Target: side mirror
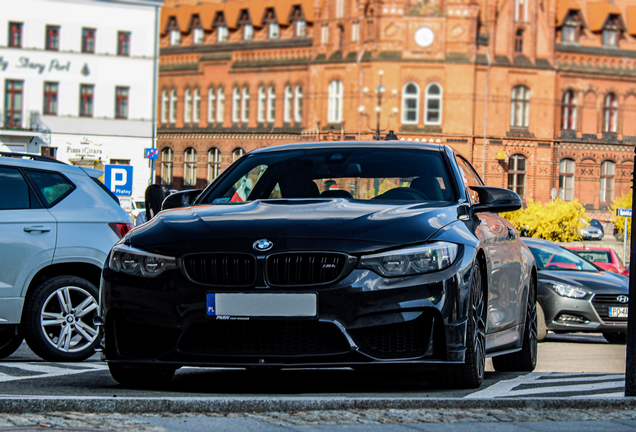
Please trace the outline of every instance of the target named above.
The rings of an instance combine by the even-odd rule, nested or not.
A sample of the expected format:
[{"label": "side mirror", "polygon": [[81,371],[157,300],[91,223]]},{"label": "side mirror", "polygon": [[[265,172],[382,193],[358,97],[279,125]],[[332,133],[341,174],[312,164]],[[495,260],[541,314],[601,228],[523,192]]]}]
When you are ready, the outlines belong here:
[{"label": "side mirror", "polygon": [[510,190],[496,187],[480,186],[471,186],[470,188],[478,193],[479,199],[479,203],[473,204],[473,210],[476,212],[491,212],[495,213],[513,211],[520,209],[523,206],[521,200],[518,194]]},{"label": "side mirror", "polygon": [[166,210],[175,208],[186,207],[190,206],[194,201],[198,197],[202,191],[202,189],[196,189],[194,190],[188,190],[176,192],[171,194],[167,197],[163,201],[161,210]]}]

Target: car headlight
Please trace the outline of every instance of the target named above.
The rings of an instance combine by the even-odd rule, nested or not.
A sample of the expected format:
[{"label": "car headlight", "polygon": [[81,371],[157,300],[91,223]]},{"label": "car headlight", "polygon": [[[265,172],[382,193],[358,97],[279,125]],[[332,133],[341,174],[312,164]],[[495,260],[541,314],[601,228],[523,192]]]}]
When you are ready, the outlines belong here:
[{"label": "car headlight", "polygon": [[130,246],[122,245],[117,245],[112,249],[109,262],[109,268],[114,271],[134,276],[138,276],[152,278],[156,277],[167,270],[177,269],[176,258],[154,254]]},{"label": "car headlight", "polygon": [[588,293],[581,289],[574,286],[562,283],[549,283],[554,291],[561,296],[571,298],[584,298]]},{"label": "car headlight", "polygon": [[456,244],[445,242],[438,242],[422,246],[397,250],[383,253],[363,256],[361,258],[358,267],[372,270],[383,276],[392,277],[427,273],[442,270],[449,267],[454,261],[457,256],[458,248]]}]

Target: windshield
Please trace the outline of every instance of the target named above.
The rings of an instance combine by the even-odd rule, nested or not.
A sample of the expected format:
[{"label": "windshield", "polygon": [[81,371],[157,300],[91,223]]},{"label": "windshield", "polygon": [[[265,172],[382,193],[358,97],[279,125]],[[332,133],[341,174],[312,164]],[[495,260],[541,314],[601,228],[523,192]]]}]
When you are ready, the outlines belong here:
[{"label": "windshield", "polygon": [[533,254],[539,269],[556,270],[568,270],[589,271],[598,272],[598,269],[592,264],[574,253],[556,245],[545,244],[527,243],[527,245]]},{"label": "windshield", "polygon": [[365,201],[389,201],[433,203],[437,205],[449,204],[455,200],[455,195],[440,151],[379,148],[330,148],[319,149],[276,151],[249,155],[200,202],[212,204],[229,204],[264,199],[337,198]]},{"label": "windshield", "polygon": [[576,254],[589,261],[597,263],[610,263],[612,262],[610,253],[606,251],[601,251],[579,250],[573,250]]}]

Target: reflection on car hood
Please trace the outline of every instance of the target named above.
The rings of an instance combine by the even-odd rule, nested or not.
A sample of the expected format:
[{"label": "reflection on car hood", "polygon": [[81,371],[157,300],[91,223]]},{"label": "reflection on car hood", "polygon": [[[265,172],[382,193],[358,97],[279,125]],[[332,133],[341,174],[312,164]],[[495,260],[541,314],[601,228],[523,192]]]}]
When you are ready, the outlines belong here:
[{"label": "reflection on car hood", "polygon": [[606,271],[594,272],[566,270],[539,270],[538,275],[539,281],[551,281],[564,283],[576,286],[580,286],[592,292],[599,294],[628,294],[629,291],[628,278]]},{"label": "reflection on car hood", "polygon": [[387,247],[391,245],[423,242],[441,228],[457,219],[456,206],[437,208],[426,207],[421,204],[413,204],[401,206],[371,203],[358,203],[343,199],[297,199],[293,200],[263,200],[231,205],[203,205],[161,212],[149,223],[133,230],[130,243],[139,246],[153,246],[178,242],[206,241],[227,239],[229,243],[241,239],[250,240],[249,247],[256,240],[266,238],[280,245],[280,239],[327,239],[369,242]]}]

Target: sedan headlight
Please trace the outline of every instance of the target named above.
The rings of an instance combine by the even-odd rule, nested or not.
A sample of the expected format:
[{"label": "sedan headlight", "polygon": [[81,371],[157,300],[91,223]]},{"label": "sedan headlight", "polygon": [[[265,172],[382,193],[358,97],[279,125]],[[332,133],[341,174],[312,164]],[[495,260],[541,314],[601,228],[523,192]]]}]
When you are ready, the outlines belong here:
[{"label": "sedan headlight", "polygon": [[383,276],[391,277],[420,274],[438,271],[449,267],[454,261],[457,256],[458,248],[456,244],[444,242],[438,242],[422,246],[397,250],[378,254],[363,256],[360,260],[358,267],[372,270]]},{"label": "sedan headlight", "polygon": [[581,289],[574,286],[562,283],[549,283],[554,291],[561,296],[571,298],[584,298],[588,293]]},{"label": "sedan headlight", "polygon": [[176,258],[154,254],[130,246],[118,245],[113,248],[110,257],[109,264],[109,268],[114,271],[134,276],[138,276],[152,278],[156,277],[167,270],[177,269]]}]

